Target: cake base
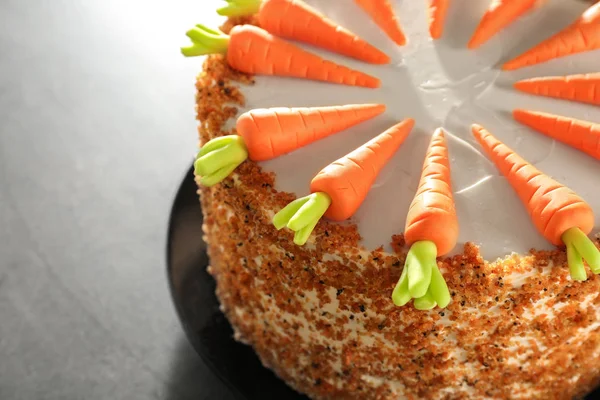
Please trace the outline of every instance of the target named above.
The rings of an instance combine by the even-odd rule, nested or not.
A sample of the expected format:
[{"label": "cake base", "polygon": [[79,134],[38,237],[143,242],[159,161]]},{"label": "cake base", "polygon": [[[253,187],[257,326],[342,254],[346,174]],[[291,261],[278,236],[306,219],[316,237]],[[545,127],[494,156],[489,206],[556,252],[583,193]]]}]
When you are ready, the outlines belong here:
[{"label": "cake base", "polygon": [[[598,279],[585,286],[596,293],[581,293],[580,288],[566,284],[566,276],[555,279],[552,274],[541,275],[538,283],[526,278],[521,288],[507,288],[496,268],[478,260],[476,251],[465,256],[461,272],[448,281],[454,299],[447,310],[420,312],[411,308],[395,309],[389,305],[389,293],[393,285],[375,296],[358,296],[355,302],[352,295],[372,291],[368,283],[342,286],[314,272],[313,263],[306,263],[289,253],[278,259],[275,254],[264,251],[275,241],[257,226],[255,211],[240,204],[235,204],[235,210],[222,207],[223,188],[202,191],[206,239],[209,244],[210,271],[217,283],[217,295],[224,311],[235,330],[235,339],[253,347],[266,367],[271,369],[291,386],[315,399],[395,399],[402,398],[437,399],[486,398],[566,399],[584,395],[597,385],[600,371],[597,362],[600,340],[597,334],[577,334],[581,327],[590,326],[597,330]],[[527,303],[540,301],[541,295],[535,296],[530,289],[545,291],[547,300],[563,305],[559,311],[541,311],[538,315]],[[468,295],[465,290],[480,292],[477,298]],[[259,257],[269,262],[257,263]]]}]

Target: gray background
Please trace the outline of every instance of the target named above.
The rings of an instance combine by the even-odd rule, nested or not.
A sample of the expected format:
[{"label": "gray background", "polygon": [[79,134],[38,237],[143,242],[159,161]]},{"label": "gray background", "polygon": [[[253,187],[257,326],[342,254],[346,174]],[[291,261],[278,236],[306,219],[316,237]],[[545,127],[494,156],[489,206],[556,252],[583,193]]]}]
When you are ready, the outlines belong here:
[{"label": "gray background", "polygon": [[179,55],[179,45],[186,42],[184,32],[191,24],[202,21],[216,24],[213,0],[0,0],[0,399],[229,399],[223,388],[187,343],[169,296],[165,267],[165,249],[169,209],[179,184],[195,153],[194,79],[201,66],[201,59],[186,59]]}]

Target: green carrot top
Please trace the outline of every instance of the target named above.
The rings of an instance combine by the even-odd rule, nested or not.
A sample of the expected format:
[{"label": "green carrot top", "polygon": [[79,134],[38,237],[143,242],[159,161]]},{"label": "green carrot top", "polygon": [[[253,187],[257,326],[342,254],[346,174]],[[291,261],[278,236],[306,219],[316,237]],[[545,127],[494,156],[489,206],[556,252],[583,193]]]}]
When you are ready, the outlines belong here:
[{"label": "green carrot top", "polygon": [[219,15],[230,17],[250,15],[254,14],[258,12],[262,1],[260,0],[223,0],[228,4],[216,10]]},{"label": "green carrot top", "polygon": [[206,26],[198,23],[195,27],[187,31],[186,34],[191,40],[193,44],[181,48],[181,51],[184,56],[189,57],[211,54],[225,54],[228,48],[229,42],[229,36],[220,31],[211,29]]}]

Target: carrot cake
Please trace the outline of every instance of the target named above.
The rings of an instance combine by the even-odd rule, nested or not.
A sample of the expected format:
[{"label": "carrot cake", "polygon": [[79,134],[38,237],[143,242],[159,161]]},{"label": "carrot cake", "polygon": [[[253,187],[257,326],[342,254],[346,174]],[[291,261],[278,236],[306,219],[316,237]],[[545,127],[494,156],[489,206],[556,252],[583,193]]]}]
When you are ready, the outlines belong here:
[{"label": "carrot cake", "polygon": [[[230,0],[220,12],[228,16],[220,29],[199,25],[187,33],[194,43],[182,50],[186,57],[214,52],[206,58],[195,87],[200,148],[196,171],[212,274],[222,309],[235,330],[235,339],[252,346],[262,361],[290,386],[313,399],[566,399],[582,397],[600,384],[600,265],[598,232],[600,228],[600,75],[600,6],[580,1],[420,1]],[[296,124],[306,130],[285,135]],[[575,31],[577,42],[564,39]]]}]

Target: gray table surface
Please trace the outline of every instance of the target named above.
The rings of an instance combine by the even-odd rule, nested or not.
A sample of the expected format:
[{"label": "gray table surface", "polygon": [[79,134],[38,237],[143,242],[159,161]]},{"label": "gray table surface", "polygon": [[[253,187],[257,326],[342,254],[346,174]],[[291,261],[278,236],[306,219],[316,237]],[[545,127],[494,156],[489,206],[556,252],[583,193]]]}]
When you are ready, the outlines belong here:
[{"label": "gray table surface", "polygon": [[179,184],[195,153],[194,79],[201,66],[201,59],[183,59],[177,46],[186,42],[184,32],[191,24],[202,21],[213,22],[214,1],[196,0],[0,0],[0,399],[231,399],[186,341],[170,299],[165,270],[165,249],[169,209]]}]

